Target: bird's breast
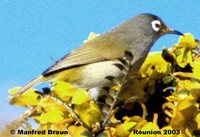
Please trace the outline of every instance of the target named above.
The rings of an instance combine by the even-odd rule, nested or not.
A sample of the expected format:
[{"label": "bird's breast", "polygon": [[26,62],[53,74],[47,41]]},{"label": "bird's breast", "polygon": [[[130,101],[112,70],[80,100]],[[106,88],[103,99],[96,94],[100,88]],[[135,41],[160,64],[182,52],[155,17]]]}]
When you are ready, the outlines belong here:
[{"label": "bird's breast", "polygon": [[132,45],[130,47],[129,51],[133,54],[133,58],[131,62],[131,71],[129,72],[134,73],[136,73],[140,68],[144,62],[152,46],[152,43],[149,41],[137,41],[139,42],[134,43],[136,42],[132,43]]}]

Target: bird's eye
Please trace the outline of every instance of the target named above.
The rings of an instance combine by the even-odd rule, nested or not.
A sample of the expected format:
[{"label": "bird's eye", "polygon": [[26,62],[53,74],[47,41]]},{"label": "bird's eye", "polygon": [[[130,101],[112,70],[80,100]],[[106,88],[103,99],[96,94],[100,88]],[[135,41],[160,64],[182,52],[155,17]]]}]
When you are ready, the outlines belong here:
[{"label": "bird's eye", "polygon": [[152,27],[154,31],[158,32],[160,30],[161,26],[161,22],[159,20],[155,20],[151,22]]}]

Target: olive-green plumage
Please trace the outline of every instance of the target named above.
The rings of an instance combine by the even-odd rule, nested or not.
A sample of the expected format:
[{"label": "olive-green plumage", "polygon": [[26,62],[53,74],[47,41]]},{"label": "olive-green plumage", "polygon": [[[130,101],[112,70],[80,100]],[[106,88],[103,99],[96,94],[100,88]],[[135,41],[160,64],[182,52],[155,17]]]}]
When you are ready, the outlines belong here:
[{"label": "olive-green plumage", "polygon": [[131,58],[131,70],[130,74],[137,72],[143,63],[150,49],[156,40],[163,35],[168,33],[172,33],[182,35],[182,33],[168,28],[159,17],[151,14],[141,14],[123,23],[117,27],[84,44],[79,48],[68,54],[45,71],[40,76],[33,80],[23,87],[20,90],[17,94],[21,94],[30,88],[42,82],[49,81],[53,81],[60,80],[72,83],[75,86],[87,89],[100,88],[111,84],[110,81],[105,79],[106,76],[113,76],[119,78],[123,77],[123,74],[119,68],[120,67],[113,64],[119,63],[123,68],[123,62],[120,62],[119,58],[124,58],[126,53],[130,54]]}]

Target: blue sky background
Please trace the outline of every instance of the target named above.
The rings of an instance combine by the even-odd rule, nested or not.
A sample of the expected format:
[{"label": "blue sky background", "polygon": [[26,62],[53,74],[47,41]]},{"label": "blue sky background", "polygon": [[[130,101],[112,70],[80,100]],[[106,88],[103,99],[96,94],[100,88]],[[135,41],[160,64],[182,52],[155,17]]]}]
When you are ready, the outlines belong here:
[{"label": "blue sky background", "polygon": [[[78,47],[82,44],[83,40],[87,38],[90,32],[102,33],[136,15],[146,12],[155,14],[161,17],[167,25],[184,33],[191,32],[196,38],[200,38],[200,21],[199,17],[200,13],[200,4],[198,1],[180,0],[169,1],[159,0],[133,0],[135,1],[128,0],[124,1],[114,0],[110,1],[106,0],[55,0],[0,0],[0,81],[0,124],[1,122],[0,129],[7,123],[20,116],[25,110],[19,107],[8,105],[8,89],[17,86],[21,86],[40,74],[53,63],[51,57],[53,57],[56,61],[70,51]],[[165,46],[169,47],[178,41],[178,36],[174,35],[167,35],[157,41],[152,50],[161,50]]]}]

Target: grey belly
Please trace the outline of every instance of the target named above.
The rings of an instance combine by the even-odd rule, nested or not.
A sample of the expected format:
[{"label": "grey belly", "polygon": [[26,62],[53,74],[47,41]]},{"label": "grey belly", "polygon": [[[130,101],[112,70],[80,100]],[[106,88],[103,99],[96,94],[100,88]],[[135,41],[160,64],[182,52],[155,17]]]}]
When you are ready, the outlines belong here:
[{"label": "grey belly", "polygon": [[76,83],[75,81],[74,85],[81,88],[85,88],[89,89],[97,87],[102,87],[107,86],[111,84],[111,81],[105,78],[107,76],[113,76],[119,79],[121,79],[123,76],[123,74],[119,68],[112,64],[119,63],[119,61],[105,61],[103,62],[95,63],[84,66],[84,67],[81,73],[80,77],[81,81],[80,81]]}]

